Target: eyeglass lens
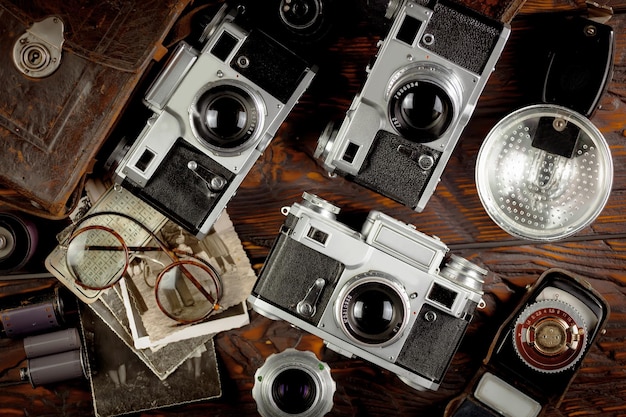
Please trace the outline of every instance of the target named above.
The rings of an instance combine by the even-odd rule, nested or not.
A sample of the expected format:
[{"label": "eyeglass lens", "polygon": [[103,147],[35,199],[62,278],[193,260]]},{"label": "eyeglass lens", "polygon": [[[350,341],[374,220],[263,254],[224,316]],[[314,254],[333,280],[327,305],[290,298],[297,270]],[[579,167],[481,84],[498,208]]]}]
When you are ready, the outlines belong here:
[{"label": "eyeglass lens", "polygon": [[176,320],[187,322],[200,320],[206,317],[214,308],[218,291],[215,273],[207,266],[195,260],[186,260],[168,265],[160,274],[157,283],[156,295],[159,306],[167,315]]},{"label": "eyeglass lens", "polygon": [[78,231],[68,243],[67,250],[67,264],[77,281],[87,288],[96,289],[108,288],[116,283],[125,271],[128,260],[128,253],[123,242],[119,236],[107,229],[93,228],[88,227]]},{"label": "eyeglass lens", "polygon": [[[161,264],[162,268],[152,269],[150,273],[157,276],[155,296],[159,308],[172,319],[183,322],[191,322],[203,319],[214,309],[220,292],[219,278],[210,266],[192,258],[186,258],[167,264]],[[88,226],[74,233],[67,246],[67,264],[79,284],[89,289],[104,289],[112,286],[120,279],[127,269],[129,260],[129,250],[146,250],[150,247],[128,248],[121,237],[112,229],[102,226]]]}]

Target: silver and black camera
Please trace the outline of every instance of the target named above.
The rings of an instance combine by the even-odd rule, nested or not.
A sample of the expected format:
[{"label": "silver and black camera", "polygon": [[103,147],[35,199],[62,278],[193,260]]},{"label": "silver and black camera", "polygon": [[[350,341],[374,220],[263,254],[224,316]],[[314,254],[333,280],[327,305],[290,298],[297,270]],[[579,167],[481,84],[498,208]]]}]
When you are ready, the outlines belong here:
[{"label": "silver and black camera", "polygon": [[337,173],[420,212],[431,197],[461,134],[472,114],[482,91],[505,45],[511,29],[505,24],[488,18],[458,4],[446,0],[426,1],[403,0],[389,2],[387,15],[393,22],[385,40],[381,43],[375,62],[368,70],[368,77],[362,90],[354,99],[340,128],[335,130],[331,122],[320,137],[315,154],[329,173]]},{"label": "silver and black camera", "polygon": [[116,181],[200,238],[206,235],[253,165],[273,138],[277,130],[314,78],[315,72],[304,60],[274,38],[250,25],[244,7],[231,7],[224,5],[207,25],[201,37],[202,50],[198,50],[184,41],[179,44],[169,61],[148,90],[143,101],[154,113],[115,171]]},{"label": "silver and black camera", "polygon": [[302,201],[282,210],[287,217],[248,300],[254,310],[272,319],[282,319],[323,339],[329,348],[350,357],[358,356],[395,373],[405,382],[416,389],[437,389],[462,338],[476,308],[482,302],[482,285],[487,272],[473,263],[454,255],[448,256],[448,248],[439,240],[419,232],[415,228],[377,211],[370,211],[360,233],[335,219],[340,209],[315,195],[304,193]]}]

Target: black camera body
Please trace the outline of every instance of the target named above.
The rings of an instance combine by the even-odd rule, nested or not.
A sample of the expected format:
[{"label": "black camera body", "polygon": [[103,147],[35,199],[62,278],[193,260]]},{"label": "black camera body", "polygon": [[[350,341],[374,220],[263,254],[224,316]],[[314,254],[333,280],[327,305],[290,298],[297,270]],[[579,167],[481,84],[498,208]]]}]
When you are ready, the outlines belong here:
[{"label": "black camera body", "polygon": [[437,389],[457,349],[477,306],[482,301],[482,285],[486,271],[464,259],[453,255],[446,257],[448,248],[438,239],[422,234],[413,227],[376,211],[371,211],[360,233],[335,220],[339,209],[321,198],[305,193],[303,202],[283,211],[287,218],[248,300],[254,310],[270,318],[284,320],[323,339],[328,347],[349,357],[358,356],[397,374],[402,381],[417,389]]},{"label": "black camera body", "polygon": [[250,21],[245,15],[245,7],[231,7],[225,3],[202,32],[203,48],[199,50],[182,41],[144,97],[144,103],[154,113],[115,171],[115,181],[200,238],[207,234],[253,165],[273,138],[278,129],[313,79],[315,72],[308,63],[273,37],[249,25]]},{"label": "black camera body", "polygon": [[551,269],[544,272],[513,313],[500,328],[483,365],[464,394],[451,402],[446,411],[446,416],[462,417],[519,416],[535,417],[541,415],[547,405],[558,406],[580,367],[585,356],[593,343],[600,334],[609,313],[608,303],[581,277],[560,269]]},{"label": "black camera body", "polygon": [[339,129],[334,129],[332,122],[321,135],[315,153],[329,173],[335,173],[421,212],[430,198],[458,141],[476,106],[481,93],[504,47],[510,32],[509,27],[454,2],[443,0],[418,2],[411,0],[390,2],[387,12],[387,18],[394,18],[385,40],[381,42],[375,62],[368,70],[368,77],[361,92],[355,97]]}]

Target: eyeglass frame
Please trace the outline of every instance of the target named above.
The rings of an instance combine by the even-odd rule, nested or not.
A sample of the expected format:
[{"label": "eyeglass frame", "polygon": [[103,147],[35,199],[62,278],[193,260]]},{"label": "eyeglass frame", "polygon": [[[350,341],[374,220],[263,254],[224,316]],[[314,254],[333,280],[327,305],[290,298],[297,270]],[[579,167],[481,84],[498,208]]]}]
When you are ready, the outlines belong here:
[{"label": "eyeglass frame", "polygon": [[[212,313],[220,308],[219,301],[221,297],[222,285],[220,275],[212,265],[203,259],[188,253],[169,248],[153,231],[140,221],[128,214],[112,211],[102,211],[85,215],[75,223],[72,231],[61,246],[66,250],[66,266],[76,285],[89,290],[104,290],[112,287],[117,284],[129,269],[131,258],[130,251],[141,252],[160,251],[165,252],[172,262],[164,267],[157,276],[154,287],[154,295],[158,307],[166,316],[182,324],[190,324],[199,322],[208,318]],[[71,243],[76,237],[90,230],[101,230],[109,233],[120,242],[121,248],[110,248],[124,251],[124,265],[118,277],[112,280],[105,286],[96,287],[88,285],[81,281],[68,260],[67,251]],[[191,320],[182,319],[171,314],[162,304],[158,294],[159,284],[164,274],[179,265],[185,276],[194,286],[213,306],[203,317]],[[88,225],[80,228],[82,223],[99,216],[117,216],[133,222],[149,235],[149,237],[157,243],[158,247],[146,246],[129,246],[119,232],[110,227],[101,225]],[[214,298],[184,266],[186,264],[196,266],[208,273],[215,285],[216,293]],[[191,258],[182,260],[179,254]],[[110,247],[103,247],[104,251]]]}]

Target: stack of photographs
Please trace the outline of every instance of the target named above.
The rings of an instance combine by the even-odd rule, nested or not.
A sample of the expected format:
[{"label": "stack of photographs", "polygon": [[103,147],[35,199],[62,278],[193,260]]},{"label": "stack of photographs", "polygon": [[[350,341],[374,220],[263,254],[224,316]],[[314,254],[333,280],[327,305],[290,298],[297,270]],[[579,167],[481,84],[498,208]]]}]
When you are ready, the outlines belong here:
[{"label": "stack of photographs", "polygon": [[[201,241],[124,189],[112,187],[102,194],[85,199],[82,217],[95,213],[121,213],[136,218],[169,247],[187,251],[210,265],[220,278],[221,290],[217,310],[203,320],[185,323],[168,317],[157,303],[155,286],[158,264],[162,264],[164,253],[144,253],[131,256],[121,278],[107,289],[86,288],[78,283],[74,273],[70,273],[67,258],[67,238],[74,230],[62,231],[58,238],[60,243],[46,259],[46,268],[82,302],[81,315],[95,412],[98,417],[113,416],[214,398],[221,396],[221,386],[212,337],[217,333],[249,324],[246,300],[256,280],[256,276],[228,214],[224,211],[209,234]],[[151,235],[118,216],[103,214],[97,220],[118,232],[129,247],[150,246]],[[113,267],[107,264],[98,266],[104,274],[112,272]]]}]

